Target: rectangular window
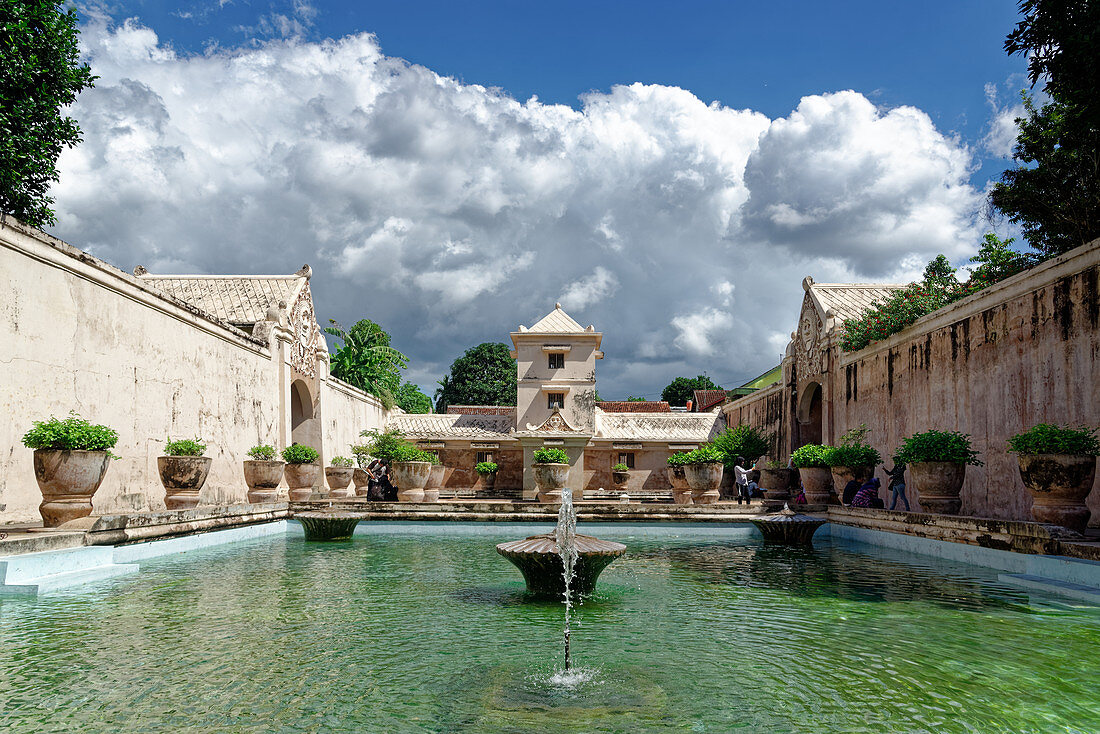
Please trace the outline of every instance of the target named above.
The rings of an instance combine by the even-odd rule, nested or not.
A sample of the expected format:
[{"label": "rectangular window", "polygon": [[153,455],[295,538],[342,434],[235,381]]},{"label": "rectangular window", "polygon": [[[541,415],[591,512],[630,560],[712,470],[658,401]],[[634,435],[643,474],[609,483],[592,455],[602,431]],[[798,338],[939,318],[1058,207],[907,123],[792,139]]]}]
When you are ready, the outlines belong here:
[{"label": "rectangular window", "polygon": [[551,353],[548,355],[549,359],[549,369],[560,369],[564,368],[565,362],[565,355],[562,353]]},{"label": "rectangular window", "polygon": [[632,452],[628,453],[618,453],[618,463],[625,464],[629,469],[633,469],[635,465],[635,454]]},{"label": "rectangular window", "polygon": [[477,454],[476,463],[489,462],[493,462],[493,452],[489,451],[478,451]]},{"label": "rectangular window", "polygon": [[548,408],[552,409],[556,408],[560,409],[564,409],[564,393],[548,393]]}]

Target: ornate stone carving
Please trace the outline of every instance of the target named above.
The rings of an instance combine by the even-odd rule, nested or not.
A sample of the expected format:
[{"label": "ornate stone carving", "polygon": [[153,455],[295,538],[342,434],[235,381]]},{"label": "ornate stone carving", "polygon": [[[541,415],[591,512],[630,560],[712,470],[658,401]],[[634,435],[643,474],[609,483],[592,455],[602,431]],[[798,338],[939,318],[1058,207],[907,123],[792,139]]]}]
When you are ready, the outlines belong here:
[{"label": "ornate stone carving", "polygon": [[320,335],[320,330],[316,321],[310,290],[308,284],[302,289],[290,312],[290,329],[294,337],[291,347],[290,361],[292,367],[305,376],[312,377],[316,376],[316,352],[315,348]]},{"label": "ornate stone carving", "polygon": [[797,332],[794,341],[796,366],[799,380],[819,374],[824,371],[824,363],[822,331],[823,325],[817,310],[808,293],[804,299]]},{"label": "ornate stone carving", "polygon": [[527,431],[542,432],[578,433],[578,430],[570,425],[561,414],[559,410],[555,408],[553,412],[542,425],[538,426],[527,424]]}]

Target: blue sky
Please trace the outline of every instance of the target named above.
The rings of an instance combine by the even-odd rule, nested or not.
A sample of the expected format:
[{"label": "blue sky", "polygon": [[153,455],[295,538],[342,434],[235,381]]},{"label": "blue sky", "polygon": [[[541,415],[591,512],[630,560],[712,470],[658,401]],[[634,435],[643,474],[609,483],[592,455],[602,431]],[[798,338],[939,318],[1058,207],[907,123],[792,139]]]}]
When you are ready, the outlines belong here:
[{"label": "blue sky", "polygon": [[539,319],[559,299],[581,323],[594,323],[607,334],[599,388],[605,398],[656,394],[673,376],[707,371],[726,387],[741,383],[777,363],[798,313],[803,275],[826,281],[905,281],[939,251],[962,265],[992,224],[982,219],[983,191],[1006,165],[1024,61],[1005,57],[1001,43],[1018,18],[1010,2],[843,3],[797,2],[748,3],[216,2],[136,2],[84,5],[83,44],[100,82],[74,106],[86,143],[62,157],[56,234],[128,270],[140,262],[154,272],[292,272],[309,261],[320,315],[348,323],[366,315],[380,322],[413,360],[408,376],[428,391],[463,349]]}]

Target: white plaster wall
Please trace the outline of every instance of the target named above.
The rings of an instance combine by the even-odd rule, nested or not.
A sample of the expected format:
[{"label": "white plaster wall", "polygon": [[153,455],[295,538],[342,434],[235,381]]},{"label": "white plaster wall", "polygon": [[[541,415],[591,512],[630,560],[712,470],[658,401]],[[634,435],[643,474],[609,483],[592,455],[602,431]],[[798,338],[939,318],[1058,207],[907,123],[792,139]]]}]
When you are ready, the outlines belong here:
[{"label": "white plaster wall", "polygon": [[205,505],[246,500],[241,463],[248,448],[259,442],[279,444],[279,376],[268,350],[235,330],[196,313],[183,304],[163,299],[133,278],[57,240],[9,221],[0,230],[0,522],[36,521],[41,497],[32,473],[32,452],[19,441],[34,420],[76,411],[93,422],[108,424],[121,434],[116,455],[93,502],[96,513],[165,509],[155,463],[166,438],[200,437],[208,443],[213,465],[201,498]]},{"label": "white plaster wall", "polygon": [[[322,385],[321,410],[324,462],[327,466],[332,457],[341,455],[351,459],[350,445],[364,442],[360,435],[361,431],[382,428],[388,415],[378,399],[336,378],[330,377]],[[394,412],[399,413],[400,409],[395,408]]]}]

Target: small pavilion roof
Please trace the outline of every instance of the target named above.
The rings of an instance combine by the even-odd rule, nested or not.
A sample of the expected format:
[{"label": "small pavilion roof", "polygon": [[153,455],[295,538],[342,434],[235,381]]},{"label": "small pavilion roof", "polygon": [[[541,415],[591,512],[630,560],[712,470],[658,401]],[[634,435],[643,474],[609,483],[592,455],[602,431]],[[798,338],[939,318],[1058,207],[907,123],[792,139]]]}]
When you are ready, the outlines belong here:
[{"label": "small pavilion roof", "polygon": [[509,414],[503,415],[468,414],[403,414],[392,417],[387,423],[387,427],[397,428],[408,437],[414,439],[437,438],[458,438],[498,440],[511,438],[509,432],[514,426],[514,416]]},{"label": "small pavilion roof", "polygon": [[585,329],[562,309],[561,304],[557,302],[554,309],[526,331],[537,333],[585,333]]},{"label": "small pavilion roof", "polygon": [[135,276],[145,283],[165,293],[188,303],[205,312],[222,320],[238,326],[245,325],[250,326],[266,319],[269,307],[280,302],[291,305],[308,282],[310,273],[307,266],[294,275],[154,275],[139,267],[135,269]]},{"label": "small pavilion roof", "polygon": [[693,404],[695,412],[706,412],[723,403],[728,397],[727,391],[723,390],[693,390],[693,396],[694,402]]}]

